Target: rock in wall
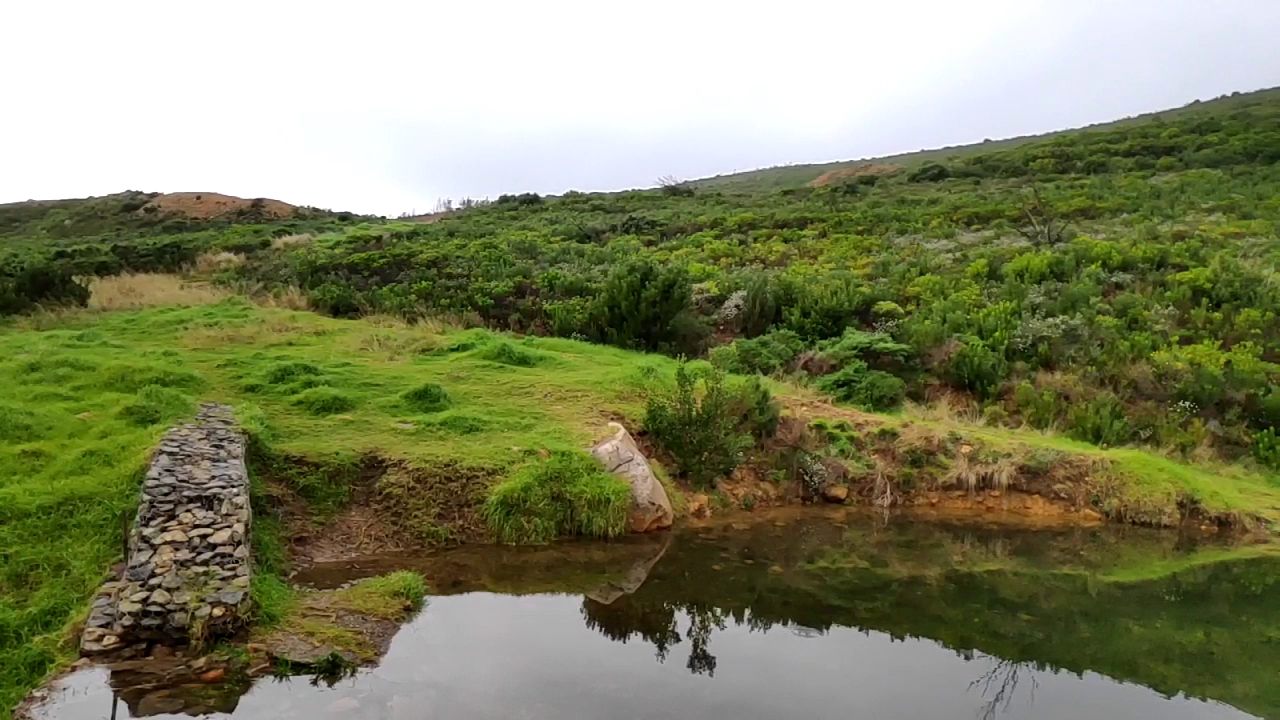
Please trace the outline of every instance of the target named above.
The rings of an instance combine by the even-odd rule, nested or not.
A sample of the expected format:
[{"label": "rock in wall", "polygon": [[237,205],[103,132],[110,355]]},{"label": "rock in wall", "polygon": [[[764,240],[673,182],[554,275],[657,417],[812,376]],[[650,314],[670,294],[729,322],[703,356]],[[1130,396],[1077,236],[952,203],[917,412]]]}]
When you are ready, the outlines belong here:
[{"label": "rock in wall", "polygon": [[81,640],[81,653],[90,654],[112,651],[141,640],[181,642],[231,631],[243,622],[249,608],[250,562],[249,532],[251,517],[248,473],[245,464],[245,438],[236,428],[230,407],[208,404],[202,405],[194,423],[171,429],[162,439],[143,481],[141,502],[130,534],[127,562],[122,577],[104,584],[95,600]]}]

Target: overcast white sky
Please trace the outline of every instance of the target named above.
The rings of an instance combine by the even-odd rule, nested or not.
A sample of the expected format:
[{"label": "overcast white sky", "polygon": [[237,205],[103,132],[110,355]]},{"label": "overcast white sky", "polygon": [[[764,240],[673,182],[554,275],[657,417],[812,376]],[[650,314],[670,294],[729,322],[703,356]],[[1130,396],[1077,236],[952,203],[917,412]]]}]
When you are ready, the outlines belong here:
[{"label": "overcast white sky", "polygon": [[121,190],[211,191],[382,214],[429,210],[438,197],[486,196],[525,191],[605,190],[650,185],[662,175],[691,178],[770,165],[862,157],[1075,126],[1182,104],[1190,100],[1280,84],[1280,0],[886,0],[882,2],[562,2],[558,1],[354,2],[87,2],[6,0],[0,7],[0,201],[104,194]]}]

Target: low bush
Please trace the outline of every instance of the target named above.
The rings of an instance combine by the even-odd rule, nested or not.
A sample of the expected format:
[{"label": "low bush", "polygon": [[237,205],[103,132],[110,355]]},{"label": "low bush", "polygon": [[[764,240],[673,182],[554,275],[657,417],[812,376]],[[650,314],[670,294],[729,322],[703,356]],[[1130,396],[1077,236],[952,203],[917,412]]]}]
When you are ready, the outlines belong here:
[{"label": "low bush", "polygon": [[740,463],[744,452],[752,444],[749,434],[741,429],[741,417],[737,415],[735,399],[725,386],[723,374],[716,370],[706,374],[702,381],[702,393],[698,392],[698,380],[685,364],[676,369],[675,387],[672,391],[652,393],[647,403],[644,426],[656,442],[672,456],[678,474],[700,487],[713,486],[717,478],[727,475]]},{"label": "low bush", "polygon": [[1081,405],[1077,405],[1068,415],[1068,433],[1071,437],[1103,446],[1119,445],[1129,441],[1132,435],[1132,428],[1127,419],[1120,401],[1112,394],[1102,394]]},{"label": "low bush", "polygon": [[1008,364],[1002,355],[988,347],[978,338],[966,338],[951,355],[944,368],[945,377],[955,386],[971,392],[981,399],[989,399],[995,396],[1008,371]]},{"label": "low bush", "polygon": [[781,420],[781,406],[764,382],[758,377],[750,377],[733,389],[735,413],[740,419],[741,427],[757,439],[766,439],[775,435]]},{"label": "low bush", "polygon": [[797,356],[805,350],[806,344],[797,334],[789,330],[780,330],[753,338],[736,340],[728,345],[715,348],[711,353],[709,358],[712,364],[726,372],[744,374],[758,373],[765,375],[771,375],[782,372],[790,366]]},{"label": "low bush", "polygon": [[1280,438],[1274,428],[1268,428],[1254,435],[1251,451],[1255,459],[1264,466],[1272,470],[1280,471]]},{"label": "low bush", "polygon": [[498,541],[515,544],[544,543],[566,534],[605,538],[614,537],[624,532],[631,499],[630,488],[626,482],[606,472],[594,458],[578,451],[554,451],[548,458],[535,461],[518,468],[510,477],[492,488],[482,509],[482,515]]},{"label": "low bush", "polygon": [[905,382],[896,376],[886,372],[871,369],[862,360],[853,360],[835,372],[821,377],[817,383],[819,389],[831,395],[837,400],[850,403],[867,410],[876,411],[892,410],[900,406],[905,396]]}]

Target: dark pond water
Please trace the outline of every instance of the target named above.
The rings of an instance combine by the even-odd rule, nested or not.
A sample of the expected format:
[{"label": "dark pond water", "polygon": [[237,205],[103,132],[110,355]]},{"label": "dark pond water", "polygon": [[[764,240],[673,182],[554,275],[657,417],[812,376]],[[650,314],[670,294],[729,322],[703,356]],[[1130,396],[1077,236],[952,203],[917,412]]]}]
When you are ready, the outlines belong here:
[{"label": "dark pond water", "polygon": [[345,718],[425,719],[430,718],[904,718],[1280,718],[1280,560],[1270,557],[1238,558],[1236,550],[1187,542],[1174,535],[1131,530],[1025,531],[965,526],[880,521],[864,515],[835,513],[824,516],[717,526],[611,544],[571,544],[535,549],[465,549],[428,558],[386,557],[336,568],[320,568],[299,579],[320,586],[400,567],[420,567],[437,589],[424,611],[400,631],[380,665],[329,685],[306,678],[262,679],[247,685],[180,689],[131,686],[129,673],[87,670],[68,676],[38,717],[72,720],[218,710],[246,720]]}]

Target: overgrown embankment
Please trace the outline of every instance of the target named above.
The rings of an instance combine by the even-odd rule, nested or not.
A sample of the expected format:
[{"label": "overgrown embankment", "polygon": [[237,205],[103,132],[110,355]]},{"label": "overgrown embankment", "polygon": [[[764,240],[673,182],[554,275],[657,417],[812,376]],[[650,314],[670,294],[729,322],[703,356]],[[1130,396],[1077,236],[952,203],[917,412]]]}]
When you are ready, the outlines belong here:
[{"label": "overgrown embankment", "polygon": [[[119,554],[122,532],[136,507],[138,482],[164,428],[193,415],[198,400],[229,403],[251,436],[259,484],[255,489],[255,560],[278,568],[288,550],[289,530],[270,508],[292,502],[317,537],[340,521],[354,538],[364,527],[339,511],[362,506],[366,519],[389,524],[396,538],[419,543],[471,540],[489,531],[476,515],[494,484],[558,451],[578,452],[606,433],[609,420],[643,427],[655,386],[671,391],[677,363],[668,358],[562,339],[530,338],[376,319],[346,322],[301,312],[260,308],[235,299],[207,306],[35,317],[0,329],[0,375],[13,380],[0,386],[0,653],[0,706],[13,707],[24,692],[75,655],[69,626],[85,617],[89,597]],[[1280,489],[1244,469],[1186,466],[1136,450],[1062,446],[1067,456],[1101,454],[1119,471],[1116,482],[1126,482],[1130,470],[1142,483],[1154,479],[1216,511],[1280,516]],[[946,452],[1012,443],[1062,444],[1053,438],[980,427],[939,425],[939,436],[959,433]],[[890,452],[874,432],[851,421],[850,451],[867,458]],[[788,464],[775,461],[757,481],[800,494]],[[264,614],[279,606],[280,587],[254,580],[253,594]],[[839,421],[841,410],[824,404],[802,422],[814,434],[813,420]],[[829,438],[805,451],[835,457],[839,443]],[[808,397],[786,385],[772,385],[775,392],[803,400]],[[767,453],[742,466],[784,456],[757,440]],[[896,444],[911,433],[903,428],[892,452],[906,459],[910,451]],[[872,416],[881,426],[903,425],[901,418]],[[733,501],[727,490],[711,492],[721,506]],[[694,481],[673,464],[670,471],[678,482]]]}]

